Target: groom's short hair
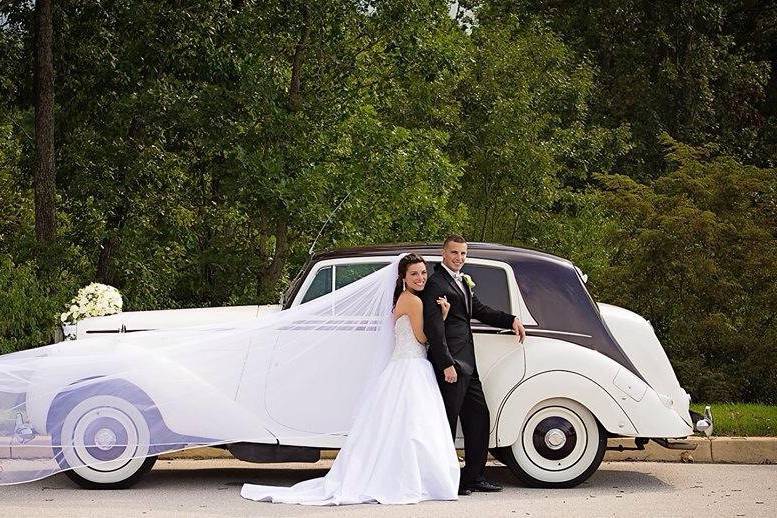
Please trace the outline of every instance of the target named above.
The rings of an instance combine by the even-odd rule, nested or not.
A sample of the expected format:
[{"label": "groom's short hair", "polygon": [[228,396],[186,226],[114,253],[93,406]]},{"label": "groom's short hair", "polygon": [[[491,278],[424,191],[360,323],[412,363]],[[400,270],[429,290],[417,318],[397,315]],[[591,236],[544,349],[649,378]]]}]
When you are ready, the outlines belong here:
[{"label": "groom's short hair", "polygon": [[466,241],[464,237],[458,234],[450,234],[445,239],[443,244],[443,248],[447,247],[448,243],[452,242],[461,243],[466,243]]}]

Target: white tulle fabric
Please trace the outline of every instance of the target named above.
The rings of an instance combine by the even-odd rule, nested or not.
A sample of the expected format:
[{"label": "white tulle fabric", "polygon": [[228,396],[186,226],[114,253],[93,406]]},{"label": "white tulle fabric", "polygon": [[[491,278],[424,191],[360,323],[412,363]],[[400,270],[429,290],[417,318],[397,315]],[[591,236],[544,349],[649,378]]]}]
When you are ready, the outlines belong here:
[{"label": "white tulle fabric", "polygon": [[349,471],[335,476],[348,496],[365,473],[351,467],[348,455],[377,470],[371,480],[392,481],[397,490],[383,489],[367,496],[376,499],[404,494],[411,499],[448,495],[453,475],[450,438],[440,430],[445,421],[431,371],[419,348],[405,337],[398,341],[403,356],[406,347],[417,349],[411,358],[399,359],[386,368],[394,350],[394,320],[391,312],[399,255],[390,265],[325,296],[296,307],[251,319],[189,328],[102,335],[0,356],[0,485],[36,480],[65,469],[92,466],[110,473],[132,460],[196,446],[243,442],[296,445],[324,445],[351,432],[357,407],[375,419],[361,422],[354,445],[340,463]]},{"label": "white tulle fabric", "polygon": [[456,500],[459,480],[459,465],[441,397],[431,365],[426,359],[426,347],[415,339],[408,315],[402,315],[396,321],[396,342],[391,360],[359,405],[354,424],[347,440],[326,476],[301,482],[289,488],[248,484],[243,485],[241,496],[252,500],[313,505],[338,505],[376,502],[384,504],[406,504],[429,500]]}]

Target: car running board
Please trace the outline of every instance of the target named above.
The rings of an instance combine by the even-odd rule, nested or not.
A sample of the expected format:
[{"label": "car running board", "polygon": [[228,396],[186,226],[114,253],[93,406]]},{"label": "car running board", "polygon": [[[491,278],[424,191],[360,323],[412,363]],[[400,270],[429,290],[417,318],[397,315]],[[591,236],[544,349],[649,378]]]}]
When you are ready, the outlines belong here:
[{"label": "car running board", "polygon": [[259,463],[300,462],[305,462],[312,463],[320,460],[320,448],[281,445],[275,444],[264,444],[243,442],[227,444],[227,449],[233,456],[243,461]]},{"label": "car running board", "polygon": [[692,443],[680,441],[670,441],[669,439],[661,438],[652,438],[652,440],[661,446],[668,449],[685,450],[695,450],[698,445]]},{"label": "car running board", "polygon": [[624,446],[623,444],[619,444],[616,446],[607,446],[605,450],[614,451],[620,451],[618,452],[627,451],[638,451],[645,450],[645,446],[649,440],[648,438],[638,437],[634,438],[635,442],[635,447]]}]

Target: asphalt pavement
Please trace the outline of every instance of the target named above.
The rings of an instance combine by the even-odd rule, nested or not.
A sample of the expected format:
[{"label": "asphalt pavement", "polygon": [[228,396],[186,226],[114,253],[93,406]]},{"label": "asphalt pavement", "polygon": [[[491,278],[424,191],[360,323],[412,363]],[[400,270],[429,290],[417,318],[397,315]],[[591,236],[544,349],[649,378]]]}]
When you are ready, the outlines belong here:
[{"label": "asphalt pavement", "polygon": [[289,485],[305,479],[324,475],[331,461],[308,464],[255,465],[235,460],[160,460],[154,469],[133,489],[121,491],[89,491],[78,489],[62,474],[27,484],[0,487],[0,517],[76,517],[229,516],[426,517],[432,516],[463,517],[613,516],[636,517],[686,516],[695,518],[777,516],[777,465],[688,464],[645,462],[607,462],[587,481],[574,489],[552,490],[531,489],[519,486],[508,469],[495,462],[487,467],[487,477],[506,486],[502,493],[472,495],[455,502],[425,502],[417,505],[385,506],[374,504],[322,508],[248,501],[238,496],[243,482],[280,485]]}]

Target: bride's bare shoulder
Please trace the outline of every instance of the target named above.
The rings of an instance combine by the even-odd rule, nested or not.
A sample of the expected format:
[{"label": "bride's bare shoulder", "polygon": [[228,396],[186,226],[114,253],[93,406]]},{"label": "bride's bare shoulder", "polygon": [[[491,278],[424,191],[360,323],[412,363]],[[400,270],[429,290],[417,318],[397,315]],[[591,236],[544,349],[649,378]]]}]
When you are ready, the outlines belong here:
[{"label": "bride's bare shoulder", "polygon": [[420,297],[405,290],[398,298],[395,308],[395,316],[398,317],[404,314],[409,314],[423,309],[423,303]]}]

